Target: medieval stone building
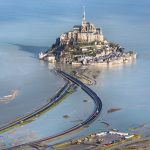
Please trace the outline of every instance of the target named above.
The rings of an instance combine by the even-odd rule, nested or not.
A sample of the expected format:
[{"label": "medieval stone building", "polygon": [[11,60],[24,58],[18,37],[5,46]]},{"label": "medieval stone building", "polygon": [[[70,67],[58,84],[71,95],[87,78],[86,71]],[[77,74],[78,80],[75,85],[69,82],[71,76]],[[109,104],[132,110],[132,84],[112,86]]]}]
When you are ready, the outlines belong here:
[{"label": "medieval stone building", "polygon": [[71,41],[80,43],[81,42],[88,42],[88,43],[92,42],[96,42],[103,41],[104,39],[104,35],[103,37],[102,30],[100,28],[96,28],[92,23],[86,21],[85,16],[85,10],[83,14],[82,24],[80,25],[76,25],[73,27],[73,31],[70,31],[66,33],[64,33],[60,36],[60,40],[61,44],[67,44]]}]

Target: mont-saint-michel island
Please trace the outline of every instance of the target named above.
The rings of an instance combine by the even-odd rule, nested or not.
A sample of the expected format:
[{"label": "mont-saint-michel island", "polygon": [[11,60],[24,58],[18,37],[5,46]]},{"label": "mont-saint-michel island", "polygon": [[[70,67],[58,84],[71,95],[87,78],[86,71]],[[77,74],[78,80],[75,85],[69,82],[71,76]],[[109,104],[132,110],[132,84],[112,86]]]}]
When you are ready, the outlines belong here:
[{"label": "mont-saint-michel island", "polygon": [[[150,81],[149,75],[150,73],[150,32],[149,28],[150,16],[150,2],[147,0],[138,1],[124,0],[92,0],[94,1],[82,0],[75,1],[65,0],[60,1],[54,0],[29,0],[23,1],[15,0],[11,1],[7,0],[1,0],[0,11],[0,63],[1,67],[0,80],[0,150],[129,150],[146,150],[150,149]],[[85,7],[81,8],[84,4],[87,8],[85,13]],[[138,59],[135,57],[138,53]]]},{"label": "mont-saint-michel island", "polygon": [[109,65],[125,63],[133,61],[136,59],[136,53],[132,51],[126,51],[121,45],[111,42],[108,41],[103,34],[102,29],[103,28],[98,28],[92,23],[87,21],[86,18],[85,9],[83,12],[83,16],[82,20],[81,25],[75,25],[73,26],[73,30],[71,31],[66,32],[60,35],[60,37],[56,39],[56,41],[46,53],[41,52],[39,55],[39,59],[43,59],[53,63],[58,62],[66,64],[79,65],[83,64],[100,65]]}]

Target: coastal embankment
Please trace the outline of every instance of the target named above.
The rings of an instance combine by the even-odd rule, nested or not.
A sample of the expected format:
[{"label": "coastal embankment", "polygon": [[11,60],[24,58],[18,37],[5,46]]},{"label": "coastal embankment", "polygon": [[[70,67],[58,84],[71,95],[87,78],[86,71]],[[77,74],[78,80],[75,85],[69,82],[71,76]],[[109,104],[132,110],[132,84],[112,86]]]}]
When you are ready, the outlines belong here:
[{"label": "coastal embankment", "polygon": [[95,107],[92,113],[87,119],[71,128],[67,130],[52,136],[47,137],[42,139],[27,143],[15,146],[16,147],[7,148],[7,150],[10,150],[24,147],[25,146],[31,146],[35,144],[39,145],[43,142],[45,143],[47,141],[53,140],[57,138],[59,138],[68,134],[73,133],[73,132],[83,128],[84,127],[88,125],[94,121],[98,116],[101,112],[102,108],[102,102],[101,100],[94,91],[93,91],[79,80],[72,76],[62,71],[58,70],[56,71],[62,76],[68,80],[68,82],[71,82],[77,85],[92,98],[95,104]]},{"label": "coastal embankment", "polygon": [[0,133],[2,133],[11,129],[17,126],[25,124],[29,122],[33,121],[34,118],[37,117],[43,113],[54,105],[62,99],[60,98],[63,98],[68,90],[71,89],[69,88],[73,86],[72,85],[68,80],[65,85],[57,92],[55,96],[52,97],[48,103],[36,110],[30,114],[27,115],[23,117],[19,118],[16,120],[3,126],[4,127],[0,127]]}]

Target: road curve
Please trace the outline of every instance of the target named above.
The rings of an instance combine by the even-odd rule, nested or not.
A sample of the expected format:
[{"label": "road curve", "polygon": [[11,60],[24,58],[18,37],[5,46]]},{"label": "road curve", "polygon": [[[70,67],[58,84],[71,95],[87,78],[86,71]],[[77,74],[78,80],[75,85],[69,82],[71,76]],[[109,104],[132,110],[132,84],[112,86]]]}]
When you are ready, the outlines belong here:
[{"label": "road curve", "polygon": [[35,143],[39,143],[49,140],[59,137],[72,132],[86,125],[88,125],[96,119],[100,113],[102,109],[102,102],[100,98],[98,97],[96,93],[87,86],[81,82],[81,81],[70,75],[60,70],[57,70],[58,73],[70,81],[81,87],[81,89],[89,95],[93,100],[95,104],[95,108],[94,108],[93,112],[86,120],[79,124],[74,126],[75,127],[69,128],[69,129],[58,134],[41,139],[31,142],[23,144],[9,148],[5,149],[2,150],[12,150],[18,148],[20,148],[26,146],[31,145]]},{"label": "road curve", "polygon": [[57,93],[54,97],[51,98],[51,101],[46,104],[40,108],[29,114],[25,116],[19,118],[12,122],[5,125],[1,127],[0,126],[0,131],[3,131],[9,128],[14,127],[14,126],[23,122],[31,118],[36,116],[37,115],[41,113],[53,105],[61,99],[61,98],[70,87],[71,86],[69,82],[67,82]]}]

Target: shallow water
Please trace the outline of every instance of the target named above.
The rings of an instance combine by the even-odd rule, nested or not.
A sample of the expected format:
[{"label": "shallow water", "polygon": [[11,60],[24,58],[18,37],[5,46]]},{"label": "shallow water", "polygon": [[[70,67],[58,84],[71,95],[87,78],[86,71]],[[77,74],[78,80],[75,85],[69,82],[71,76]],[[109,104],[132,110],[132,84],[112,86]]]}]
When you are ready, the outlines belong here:
[{"label": "shallow water", "polygon": [[6,96],[11,94],[11,91],[15,90],[19,93],[18,94],[15,98],[7,102],[1,102],[0,105],[0,126],[1,126],[6,123],[10,122],[20,116],[25,115],[32,112],[46,103],[56,92],[59,88],[63,86],[64,82],[60,77],[53,73],[53,66],[51,66],[51,70],[48,70],[46,64],[40,64],[39,60],[35,58],[33,54],[24,51],[18,50],[20,49],[18,46],[2,44],[0,47],[0,97]]},{"label": "shallow water", "polygon": [[[12,146],[16,144],[22,144],[33,141],[41,139],[45,137],[53,136],[57,134],[61,133],[74,126],[79,124],[88,118],[89,116],[93,111],[94,107],[94,103],[92,99],[83,91],[79,88],[77,91],[70,95],[58,105],[51,109],[41,116],[30,123],[27,124],[13,129],[0,135],[0,145],[4,145],[4,149]],[[63,117],[68,114],[68,118]],[[88,100],[85,103],[84,100]]]},{"label": "shallow water", "polygon": [[[138,53],[137,61],[130,65],[118,66],[111,68],[97,68],[100,72],[96,86],[91,87],[96,91],[103,101],[103,110],[100,119],[109,123],[111,127],[126,131],[130,128],[138,127],[142,125],[150,126],[149,110],[150,104],[150,80],[149,76],[150,72],[150,29],[150,0],[144,0],[140,1],[134,0],[107,0],[78,0],[74,1],[66,0],[60,1],[50,0],[52,1],[33,0],[32,2],[28,0],[20,2],[19,0],[15,0],[12,2],[9,0],[1,0],[0,8],[0,43],[9,43],[29,45],[50,46],[60,34],[66,31],[71,30],[73,25],[81,23],[82,15],[82,6],[86,5],[86,16],[87,20],[91,21],[98,27],[102,27],[105,37],[109,40],[120,43],[122,45],[128,50],[134,50]],[[0,97],[4,95],[8,95],[12,89],[20,89],[20,94],[17,99],[7,104],[0,104],[0,114],[6,114],[7,117],[0,115],[0,119],[7,121],[13,118],[9,115],[13,110],[14,118],[18,115],[17,111],[24,110],[26,112],[25,108],[29,109],[30,112],[33,107],[36,107],[47,100],[60,85],[61,84],[54,81],[59,81],[64,82],[60,78],[50,73],[45,64],[40,64],[37,60],[32,57],[32,54],[24,52],[18,52],[18,47],[1,45],[0,58],[0,69],[2,69],[0,73]],[[74,137],[82,136],[92,132],[96,132],[104,129],[98,118],[90,127],[79,134],[74,135]],[[122,110],[108,114],[106,111],[112,107],[118,107]],[[141,133],[150,134],[149,130],[141,129],[137,130]],[[49,86],[49,81],[51,82],[52,86]],[[24,104],[27,99],[29,103]],[[50,64],[49,68],[54,68]],[[17,60],[12,58],[13,55]],[[40,92],[44,93],[41,96]],[[9,56],[12,59],[8,59]],[[58,86],[54,86],[57,83]],[[8,106],[6,110],[6,105]]]}]

